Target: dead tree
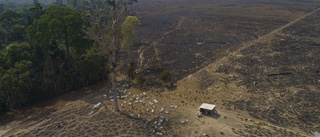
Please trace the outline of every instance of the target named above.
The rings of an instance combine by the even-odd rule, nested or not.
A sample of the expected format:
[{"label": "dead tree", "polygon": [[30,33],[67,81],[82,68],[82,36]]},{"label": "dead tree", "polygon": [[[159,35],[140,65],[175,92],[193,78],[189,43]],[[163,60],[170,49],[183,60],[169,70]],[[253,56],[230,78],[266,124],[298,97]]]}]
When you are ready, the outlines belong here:
[{"label": "dead tree", "polygon": [[117,52],[119,51],[121,38],[120,27],[126,15],[125,11],[126,11],[125,5],[120,4],[116,5],[111,5],[107,3],[103,6],[100,5],[98,6],[103,8],[94,9],[90,10],[87,14],[89,15],[89,19],[90,25],[84,28],[84,30],[87,34],[88,38],[94,40],[100,44],[101,45],[102,45],[104,50],[101,51],[100,54],[107,54],[109,58],[111,80],[112,84],[112,90],[114,94],[114,108],[116,112],[120,112],[117,100],[117,95],[116,84],[117,82],[115,74],[115,70],[117,62]]}]

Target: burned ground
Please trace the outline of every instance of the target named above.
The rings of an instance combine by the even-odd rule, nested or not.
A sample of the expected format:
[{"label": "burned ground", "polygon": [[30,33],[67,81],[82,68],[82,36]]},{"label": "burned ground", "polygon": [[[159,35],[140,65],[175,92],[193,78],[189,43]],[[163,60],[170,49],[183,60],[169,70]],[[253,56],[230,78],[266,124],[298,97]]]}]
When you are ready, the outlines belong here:
[{"label": "burned ground", "polygon": [[318,45],[319,43],[318,36],[320,36],[320,28],[318,25],[320,12],[319,11],[311,15],[286,28],[278,34],[270,41],[263,43],[258,43],[240,52],[241,56],[231,59],[231,64],[237,64],[238,68],[228,65],[222,65],[217,72],[226,74],[233,73],[237,75],[242,79],[237,86],[245,86],[250,93],[257,95],[257,97],[251,98],[247,101],[240,100],[227,102],[232,104],[238,109],[245,110],[249,112],[251,116],[261,119],[265,119],[273,123],[283,126],[295,126],[308,132],[311,130],[320,130],[319,122],[320,118],[319,114],[320,107],[319,103],[320,93],[320,88],[319,83],[320,77],[319,73],[320,65],[320,51]]},{"label": "burned ground", "polygon": [[[137,65],[139,61],[139,54],[142,54],[145,60],[139,67],[139,73],[147,77],[151,77],[148,81],[157,81],[157,75],[164,70],[168,70],[173,73],[176,79],[181,79],[218,60],[239,49],[243,43],[253,42],[267,34],[316,9],[318,5],[311,1],[242,1],[238,2],[232,1],[205,1],[189,2],[176,1],[167,5],[169,1],[150,1],[142,5],[136,4],[135,8],[147,7],[144,12],[137,10],[136,12],[142,23],[139,29],[140,40],[148,45],[134,47],[134,56],[138,58]],[[237,56],[233,56],[221,64],[217,64],[216,74],[199,74],[199,85],[200,91],[187,92],[186,99],[197,100],[191,92],[199,92],[222,82],[226,85],[235,84],[239,87],[243,87],[253,96],[248,99],[230,100],[223,100],[225,106],[232,106],[236,109],[248,111],[251,116],[271,122],[285,127],[289,126],[298,127],[307,132],[311,130],[320,130],[319,123],[320,98],[319,85],[320,76],[319,43],[320,30],[319,25],[320,11],[287,26],[279,32],[275,33],[271,39],[257,42],[250,46],[241,50]]]},{"label": "burned ground", "polygon": [[[236,1],[197,1],[179,0],[174,2],[170,1],[142,1],[133,6],[134,11],[141,21],[141,25],[138,29],[138,35],[141,43],[133,47],[133,58],[137,58],[136,62],[138,69],[138,73],[143,75],[149,77],[151,73],[155,76],[164,70],[168,70],[174,74],[177,79],[181,79],[187,75],[192,73],[237,49],[242,43],[254,40],[270,32],[311,11],[316,8],[312,2],[294,1]],[[156,77],[153,77],[149,80],[152,80]]]}]

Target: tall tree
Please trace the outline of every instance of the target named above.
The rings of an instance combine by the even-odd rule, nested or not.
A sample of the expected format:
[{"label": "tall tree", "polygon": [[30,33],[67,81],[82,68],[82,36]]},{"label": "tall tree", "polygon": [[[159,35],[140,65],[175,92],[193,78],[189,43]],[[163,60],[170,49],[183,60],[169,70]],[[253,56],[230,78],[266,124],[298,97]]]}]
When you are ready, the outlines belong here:
[{"label": "tall tree", "polygon": [[114,8],[112,13],[111,14],[111,29],[110,34],[111,38],[111,42],[109,50],[109,56],[111,73],[112,83],[112,89],[114,93],[114,102],[115,110],[116,112],[120,112],[118,105],[117,98],[116,82],[115,71],[117,60],[117,54],[119,47],[118,47],[120,43],[119,30],[121,22],[122,22],[125,15],[125,7],[121,5],[119,5],[119,6],[116,10],[115,6],[113,6]]},{"label": "tall tree", "polygon": [[[115,70],[117,62],[117,52],[119,51],[121,39],[121,25],[126,15],[126,10],[125,5],[120,2],[116,3],[115,0],[108,0],[105,2],[106,6],[98,5],[95,7],[102,7],[95,10],[90,10],[92,11],[88,14],[90,15],[90,20],[92,23],[91,27],[85,29],[89,37],[94,40],[98,42],[99,42],[100,45],[104,46],[109,57],[110,69],[112,86],[112,90],[114,94],[114,107],[116,112],[120,111],[118,106],[117,97],[116,82]],[[107,8],[104,7],[107,6]]]},{"label": "tall tree", "polygon": [[28,102],[28,98],[27,97],[29,92],[31,92],[32,81],[31,76],[32,71],[31,69],[32,63],[31,61],[21,60],[23,61],[16,62],[14,66],[15,67],[9,68],[11,69],[6,70],[3,76],[0,81],[3,83],[1,88],[5,91],[6,99],[6,104],[10,109],[11,110],[14,108],[18,107]]},{"label": "tall tree", "polygon": [[17,12],[10,10],[8,10],[1,14],[0,19],[1,25],[4,30],[5,33],[4,38],[4,43],[2,44],[8,45],[9,43],[9,37],[12,32],[13,34],[13,29],[16,24],[18,23],[18,19],[20,18],[20,14],[17,13]]},{"label": "tall tree", "polygon": [[14,43],[6,47],[5,53],[3,52],[0,53],[0,83],[2,83],[0,86],[0,90],[2,90],[0,94],[4,95],[6,97],[1,101],[5,102],[6,106],[11,109],[18,107],[28,102],[28,96],[31,91],[33,81],[31,77],[32,71],[31,66],[32,68],[32,62],[29,60],[32,60],[32,48],[29,44],[25,43]]},{"label": "tall tree", "polygon": [[[62,79],[64,87],[68,92],[75,86],[76,76],[75,77],[76,70],[73,66],[74,62],[71,58],[70,52],[75,53],[74,56],[82,54],[89,46],[90,41],[84,38],[83,26],[86,25],[86,21],[84,19],[84,15],[74,10],[64,7],[52,6],[46,10],[45,14],[41,16],[41,17],[34,25],[30,25],[27,30],[29,39],[35,47],[35,51],[36,57],[43,60],[38,60],[43,66],[42,70],[44,81],[44,85],[48,85],[52,82],[58,81],[56,76],[54,72],[57,71],[61,74],[64,79]],[[60,57],[59,60],[64,60],[61,64],[57,63],[51,55],[52,51],[51,49],[57,49],[62,47],[60,46],[64,46],[67,57],[66,60]],[[57,89],[56,83],[54,83],[54,88],[57,94],[62,90]],[[53,45],[59,45],[57,46],[51,46]],[[59,52],[60,56],[62,54]],[[59,66],[58,68],[55,66]]]},{"label": "tall tree", "polygon": [[122,23],[121,30],[122,35],[121,46],[126,47],[128,51],[128,66],[131,62],[130,61],[130,48],[136,41],[136,33],[134,32],[136,28],[137,25],[140,25],[140,22],[138,18],[134,16],[128,16],[124,19],[126,20]]},{"label": "tall tree", "polygon": [[32,24],[39,19],[40,19],[40,18],[44,13],[44,11],[41,4],[40,3],[36,3],[34,6],[29,9],[31,12],[31,14],[27,17],[28,21],[28,25],[31,25]]},{"label": "tall tree", "polygon": [[133,78],[133,64],[130,59],[131,58],[130,53],[131,46],[136,42],[136,33],[134,32],[136,28],[136,26],[140,24],[140,22],[137,17],[133,16],[127,16],[124,22],[122,23],[121,30],[122,35],[121,46],[127,48],[128,56],[128,60],[126,73],[128,77],[128,81],[130,82],[130,78]]},{"label": "tall tree", "polygon": [[83,38],[84,34],[82,30],[82,29],[86,22],[84,20],[84,15],[74,10],[65,7],[61,7],[53,6],[46,10],[45,14],[41,16],[41,17],[37,22],[35,28],[34,26],[35,31],[30,30],[29,32],[32,33],[36,33],[34,34],[36,35],[30,34],[34,36],[33,41],[37,42],[42,40],[46,40],[48,44],[48,38],[53,39],[59,42],[63,42],[66,48],[67,56],[68,60],[70,60],[70,52],[69,47],[73,47],[77,50],[75,51],[80,51],[82,47],[80,46],[87,46],[82,42],[86,42],[86,39]]},{"label": "tall tree", "polygon": [[8,68],[13,67],[15,63],[20,61],[23,60],[32,60],[33,57],[32,52],[33,48],[27,43],[23,42],[24,43],[16,43],[10,44],[10,45],[6,47],[6,63]]}]

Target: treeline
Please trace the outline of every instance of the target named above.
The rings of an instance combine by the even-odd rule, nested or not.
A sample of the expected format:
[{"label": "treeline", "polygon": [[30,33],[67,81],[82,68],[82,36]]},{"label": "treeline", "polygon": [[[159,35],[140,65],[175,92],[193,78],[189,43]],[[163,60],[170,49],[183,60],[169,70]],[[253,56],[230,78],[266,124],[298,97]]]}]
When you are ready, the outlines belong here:
[{"label": "treeline", "polygon": [[108,56],[101,53],[101,45],[97,42],[88,38],[83,28],[92,26],[88,19],[88,15],[81,13],[80,11],[88,10],[98,7],[102,1],[98,0],[82,1],[84,0],[66,0],[69,2],[66,6],[59,0],[52,5],[45,7],[36,0],[34,0],[33,5],[14,6],[10,5],[0,4],[0,75],[0,111],[10,110],[49,98],[71,90],[102,81],[106,79],[109,72],[108,65]]}]

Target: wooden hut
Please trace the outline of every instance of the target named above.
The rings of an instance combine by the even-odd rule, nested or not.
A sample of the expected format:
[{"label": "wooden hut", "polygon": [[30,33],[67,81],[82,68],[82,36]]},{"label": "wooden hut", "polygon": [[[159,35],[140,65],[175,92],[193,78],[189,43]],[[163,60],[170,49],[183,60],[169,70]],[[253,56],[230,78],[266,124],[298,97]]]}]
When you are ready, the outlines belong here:
[{"label": "wooden hut", "polygon": [[199,107],[199,110],[202,114],[207,115],[212,115],[217,112],[215,109],[216,105],[204,103]]}]

